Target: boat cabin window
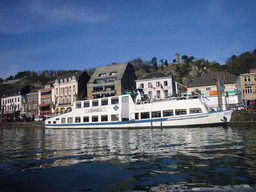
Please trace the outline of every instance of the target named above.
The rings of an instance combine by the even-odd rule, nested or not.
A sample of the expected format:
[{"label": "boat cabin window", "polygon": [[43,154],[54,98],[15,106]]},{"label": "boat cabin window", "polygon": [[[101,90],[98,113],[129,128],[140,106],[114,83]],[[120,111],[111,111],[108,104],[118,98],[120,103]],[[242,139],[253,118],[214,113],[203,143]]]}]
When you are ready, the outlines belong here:
[{"label": "boat cabin window", "polygon": [[150,112],[141,112],[141,119],[145,119],[150,118],[149,113]]},{"label": "boat cabin window", "polygon": [[182,115],[187,114],[186,111],[186,109],[176,109],[175,111],[175,115]]},{"label": "boat cabin window", "polygon": [[111,115],[111,121],[119,121],[119,115],[117,114],[113,115]]},{"label": "boat cabin window", "polygon": [[56,124],[56,121],[53,121],[53,124]]},{"label": "boat cabin window", "polygon": [[85,101],[87,102],[84,102],[84,108],[89,107],[89,101]]},{"label": "boat cabin window", "polygon": [[65,123],[66,118],[65,120],[65,118],[61,118],[61,123]]},{"label": "boat cabin window", "polygon": [[89,116],[84,116],[83,118],[83,122],[89,122]]},{"label": "boat cabin window", "polygon": [[202,113],[202,109],[200,108],[191,108],[189,109],[190,113],[190,114],[197,113]]},{"label": "boat cabin window", "polygon": [[51,124],[51,121],[48,121],[48,124]]},{"label": "boat cabin window", "polygon": [[101,105],[108,105],[108,99],[102,99],[101,101]]},{"label": "boat cabin window", "polygon": [[173,116],[173,110],[164,110],[163,113],[163,117],[169,116]]},{"label": "boat cabin window", "polygon": [[118,98],[112,98],[111,100],[111,104],[118,104],[119,103]]},{"label": "boat cabin window", "polygon": [[93,102],[92,100],[92,106],[98,106],[98,100],[94,100]]},{"label": "boat cabin window", "polygon": [[108,121],[108,115],[102,115],[101,117],[101,121]]},{"label": "boat cabin window", "polygon": [[77,103],[76,104],[76,108],[81,108],[81,103],[79,102]]},{"label": "boat cabin window", "polygon": [[135,119],[139,119],[139,113],[135,113]]},{"label": "boat cabin window", "polygon": [[73,118],[72,117],[68,117],[68,123],[73,123]]},{"label": "boat cabin window", "polygon": [[81,122],[81,118],[79,117],[75,117],[75,123],[80,123]]},{"label": "boat cabin window", "polygon": [[154,118],[161,117],[161,111],[153,111],[151,114],[153,119]]},{"label": "boat cabin window", "polygon": [[98,116],[92,116],[92,122],[98,122]]}]

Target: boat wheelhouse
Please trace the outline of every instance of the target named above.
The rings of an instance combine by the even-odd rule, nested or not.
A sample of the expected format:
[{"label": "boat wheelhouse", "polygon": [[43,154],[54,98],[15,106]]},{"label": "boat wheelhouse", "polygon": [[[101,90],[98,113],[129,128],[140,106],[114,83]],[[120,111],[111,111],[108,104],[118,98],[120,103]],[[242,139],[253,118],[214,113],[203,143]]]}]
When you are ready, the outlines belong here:
[{"label": "boat wheelhouse", "polygon": [[76,102],[72,111],[58,116],[55,116],[45,121],[45,127],[48,128],[135,128],[168,127],[179,127],[203,125],[224,124],[230,122],[232,110],[220,111],[212,111],[206,105],[203,98],[200,97],[188,99],[175,98],[171,98],[163,100],[152,100],[146,99],[139,90],[135,95],[122,95],[88,100],[78,101]]}]

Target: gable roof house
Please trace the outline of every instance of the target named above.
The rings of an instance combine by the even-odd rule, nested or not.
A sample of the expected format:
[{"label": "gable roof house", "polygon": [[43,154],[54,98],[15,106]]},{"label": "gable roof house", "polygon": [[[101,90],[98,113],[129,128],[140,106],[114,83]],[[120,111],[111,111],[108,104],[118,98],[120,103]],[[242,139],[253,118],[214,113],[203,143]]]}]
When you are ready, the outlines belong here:
[{"label": "gable roof house", "polygon": [[150,74],[145,76],[136,81],[136,88],[139,89],[143,89],[145,95],[146,94],[151,99],[155,98],[158,99],[163,99],[167,98],[171,96],[175,96],[176,95],[176,91],[175,84],[173,77],[169,75],[167,75],[163,73],[152,73]]},{"label": "gable roof house", "polygon": [[[193,92],[198,92],[210,99],[213,104],[213,108],[217,108],[218,104],[217,93],[217,87],[212,74],[210,73],[206,73],[201,76],[192,82],[187,85],[187,95],[189,96],[193,95]],[[237,76],[232,74],[228,72],[226,72],[225,77],[225,79],[223,83],[225,88],[225,92],[223,95],[223,105],[226,105],[222,108],[224,109],[230,106],[237,106],[238,104],[237,89]],[[217,77],[215,78],[220,77],[221,80],[223,77],[224,72],[220,71],[212,73]]]},{"label": "gable roof house", "polygon": [[120,64],[112,63],[113,64],[109,65],[98,67],[96,69],[87,85],[87,88],[88,98],[96,98],[105,97],[109,96],[120,95],[125,92],[128,91],[135,89],[135,83],[136,77],[134,69],[132,65],[128,63],[124,63]]}]

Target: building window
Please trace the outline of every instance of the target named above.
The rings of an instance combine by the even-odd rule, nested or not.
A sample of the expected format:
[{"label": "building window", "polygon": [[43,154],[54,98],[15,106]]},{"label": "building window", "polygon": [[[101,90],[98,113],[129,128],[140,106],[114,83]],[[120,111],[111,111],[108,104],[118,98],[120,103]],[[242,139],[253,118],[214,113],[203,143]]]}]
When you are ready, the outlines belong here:
[{"label": "building window", "polygon": [[250,87],[245,87],[245,94],[252,94],[253,93],[251,85]]},{"label": "building window", "polygon": [[108,115],[102,115],[101,117],[101,121],[108,121]]},{"label": "building window", "polygon": [[63,95],[63,88],[61,88],[61,90],[60,94]]},{"label": "building window", "polygon": [[251,77],[249,75],[248,77],[248,82],[252,81],[251,80]]},{"label": "building window", "polygon": [[211,89],[212,88],[208,87],[207,86],[206,91],[210,91]]},{"label": "building window", "polygon": [[160,91],[158,89],[157,94],[157,98],[160,98]]},{"label": "building window", "polygon": [[247,76],[244,76],[244,82],[247,82]]},{"label": "building window", "polygon": [[256,76],[254,76],[254,81],[256,81]]},{"label": "building window", "polygon": [[152,84],[150,83],[148,83],[148,88],[152,88]]},{"label": "building window", "polygon": [[111,71],[110,76],[113,76],[117,74],[116,72],[112,72]]},{"label": "building window", "polygon": [[58,92],[58,88],[56,88],[56,95],[60,94]]},{"label": "building window", "polygon": [[103,77],[106,76],[106,73],[103,73],[99,74],[99,77]]},{"label": "building window", "polygon": [[160,87],[160,82],[156,82],[156,87]]},{"label": "building window", "polygon": [[75,93],[76,92],[75,85],[73,85],[73,93]]},{"label": "building window", "polygon": [[168,90],[165,90],[164,95],[165,93],[165,98],[168,98]]},{"label": "building window", "polygon": [[117,114],[115,115],[111,115],[111,121],[119,121],[119,115]]},{"label": "building window", "polygon": [[139,88],[143,89],[144,88],[144,84],[142,82],[139,87]]},{"label": "building window", "polygon": [[67,94],[67,87],[65,87],[65,94]]},{"label": "building window", "polygon": [[168,86],[168,81],[164,81],[164,86]]}]

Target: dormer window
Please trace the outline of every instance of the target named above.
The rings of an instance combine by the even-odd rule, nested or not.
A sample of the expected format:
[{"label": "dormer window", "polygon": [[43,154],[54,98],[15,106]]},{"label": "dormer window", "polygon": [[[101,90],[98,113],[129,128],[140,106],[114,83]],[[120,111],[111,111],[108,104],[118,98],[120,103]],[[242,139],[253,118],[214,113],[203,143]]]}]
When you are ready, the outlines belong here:
[{"label": "dormer window", "polygon": [[111,71],[110,76],[113,76],[117,74],[116,72],[112,72]]},{"label": "dormer window", "polygon": [[65,84],[67,81],[66,77],[64,80]]},{"label": "dormer window", "polygon": [[71,81],[71,77],[69,77],[69,81]]},{"label": "dormer window", "polygon": [[58,80],[56,78],[55,83],[58,83]]},{"label": "dormer window", "polygon": [[60,83],[63,83],[63,79],[62,80],[61,78]]},{"label": "dormer window", "polygon": [[75,80],[75,76],[72,76],[72,80]]},{"label": "dormer window", "polygon": [[103,73],[99,74],[99,77],[103,77],[106,76],[106,73]]}]

